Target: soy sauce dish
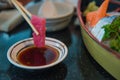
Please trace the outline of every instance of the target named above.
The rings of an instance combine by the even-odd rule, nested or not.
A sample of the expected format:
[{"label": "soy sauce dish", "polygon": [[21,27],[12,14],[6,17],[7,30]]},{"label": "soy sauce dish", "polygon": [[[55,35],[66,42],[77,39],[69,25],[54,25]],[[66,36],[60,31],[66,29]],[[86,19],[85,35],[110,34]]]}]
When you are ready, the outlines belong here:
[{"label": "soy sauce dish", "polygon": [[16,66],[20,68],[33,70],[36,69],[42,69],[54,66],[55,65],[56,65],[61,62],[66,58],[68,51],[68,50],[65,44],[62,42],[56,39],[52,38],[50,38],[46,37],[45,42],[45,47],[38,48],[34,46],[33,38],[30,38],[22,40],[12,45],[9,49],[7,53],[7,57],[10,62],[11,63]]}]

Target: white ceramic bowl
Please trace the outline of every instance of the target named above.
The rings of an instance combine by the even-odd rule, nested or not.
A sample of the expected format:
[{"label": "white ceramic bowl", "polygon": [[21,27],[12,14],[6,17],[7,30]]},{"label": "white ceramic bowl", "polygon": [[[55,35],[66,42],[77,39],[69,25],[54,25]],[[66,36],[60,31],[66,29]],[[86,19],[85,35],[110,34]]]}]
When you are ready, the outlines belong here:
[{"label": "white ceramic bowl", "polygon": [[18,59],[17,61],[17,56],[19,52],[20,51],[25,48],[30,46],[33,45],[33,38],[30,38],[22,40],[16,43],[10,47],[7,53],[7,57],[10,62],[11,63],[16,66],[20,68],[31,70],[39,69],[43,69],[46,68],[51,67],[59,63],[65,59],[67,55],[68,51],[68,50],[65,44],[58,40],[53,38],[48,38],[47,36],[45,43],[45,44],[50,46],[51,47],[56,48],[54,49],[58,50],[59,54],[58,59],[55,61],[49,64],[41,66],[27,66],[19,63]]},{"label": "white ceramic bowl", "polygon": [[[69,4],[57,2],[53,3],[55,4],[56,9],[58,13],[58,16],[53,17],[51,18],[47,18],[46,16],[46,21],[47,27],[46,25],[47,29],[47,32],[57,31],[62,29],[66,27],[67,27],[67,26],[71,20],[72,17],[74,12],[74,6],[73,6]],[[36,4],[28,8],[28,9],[31,13],[36,15],[42,17],[42,16],[38,14],[40,8],[42,4],[41,2],[40,2]]]}]

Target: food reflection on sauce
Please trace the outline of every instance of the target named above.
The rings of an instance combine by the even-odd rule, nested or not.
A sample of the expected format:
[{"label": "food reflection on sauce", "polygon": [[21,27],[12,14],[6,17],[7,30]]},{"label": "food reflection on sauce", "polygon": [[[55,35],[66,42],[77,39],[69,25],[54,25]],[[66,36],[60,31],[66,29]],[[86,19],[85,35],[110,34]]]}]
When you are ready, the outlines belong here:
[{"label": "food reflection on sauce", "polygon": [[57,60],[59,55],[58,51],[55,49],[49,46],[42,47],[40,48],[33,46],[29,47],[28,47],[19,52],[18,56],[17,57],[18,61],[22,64],[28,66],[41,66],[49,64]]}]

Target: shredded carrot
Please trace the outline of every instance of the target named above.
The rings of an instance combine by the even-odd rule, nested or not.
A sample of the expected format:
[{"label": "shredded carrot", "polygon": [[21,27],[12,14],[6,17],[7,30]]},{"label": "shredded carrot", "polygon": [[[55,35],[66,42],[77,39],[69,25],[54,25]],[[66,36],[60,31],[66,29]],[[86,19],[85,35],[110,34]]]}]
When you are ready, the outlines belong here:
[{"label": "shredded carrot", "polygon": [[91,27],[94,27],[100,19],[106,16],[108,14],[106,13],[108,8],[109,0],[105,0],[98,9],[97,11],[90,12],[86,15],[86,19],[88,23],[89,23]]}]

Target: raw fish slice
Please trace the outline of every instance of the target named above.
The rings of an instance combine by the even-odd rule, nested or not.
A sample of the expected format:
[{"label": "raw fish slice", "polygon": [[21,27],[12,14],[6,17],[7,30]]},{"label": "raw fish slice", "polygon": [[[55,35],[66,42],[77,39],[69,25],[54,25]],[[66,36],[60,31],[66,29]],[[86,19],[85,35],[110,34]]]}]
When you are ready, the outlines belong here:
[{"label": "raw fish slice", "polygon": [[31,19],[31,23],[32,23],[39,33],[39,35],[37,35],[34,33],[33,32],[33,37],[34,43],[36,47],[44,47],[45,45],[46,29],[46,20],[44,18],[40,18],[34,15],[32,15]]},{"label": "raw fish slice", "polygon": [[108,8],[109,0],[105,0],[102,4],[97,11],[90,12],[86,15],[86,19],[90,26],[93,27],[96,25],[99,20],[107,15],[106,12]]},{"label": "raw fish slice", "polygon": [[99,21],[91,31],[92,34],[100,41],[101,41],[105,32],[103,28],[102,27],[107,24],[111,24],[113,20],[114,20],[116,16],[111,16],[103,18],[100,20]]}]

